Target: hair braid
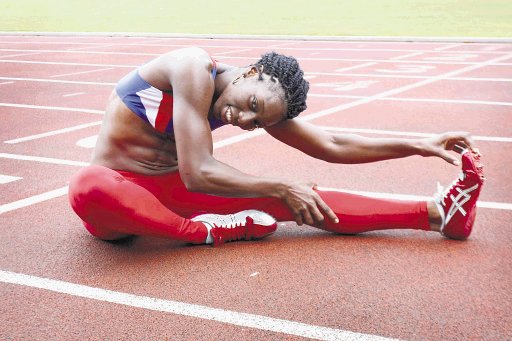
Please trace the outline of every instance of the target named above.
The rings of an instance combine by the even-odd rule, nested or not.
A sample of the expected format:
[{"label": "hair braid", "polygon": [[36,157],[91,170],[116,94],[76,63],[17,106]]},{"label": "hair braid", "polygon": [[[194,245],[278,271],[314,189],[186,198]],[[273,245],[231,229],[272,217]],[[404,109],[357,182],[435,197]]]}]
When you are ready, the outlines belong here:
[{"label": "hair braid", "polygon": [[[309,87],[309,82],[303,78],[304,73],[300,68],[298,61],[293,57],[284,56],[275,52],[271,52],[263,55],[261,59],[255,64],[258,65],[263,66],[262,72],[271,76],[271,81],[274,78],[278,79],[284,91],[288,110],[285,116],[289,119],[294,118],[307,108],[306,102],[307,94]],[[262,79],[260,74],[260,79]]]}]

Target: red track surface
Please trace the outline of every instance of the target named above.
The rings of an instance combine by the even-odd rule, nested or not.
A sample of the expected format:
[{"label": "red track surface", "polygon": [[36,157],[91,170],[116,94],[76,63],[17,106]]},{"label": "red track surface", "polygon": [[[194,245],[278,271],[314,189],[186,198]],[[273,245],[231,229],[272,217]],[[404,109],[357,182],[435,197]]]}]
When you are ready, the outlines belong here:
[{"label": "red track surface", "polygon": [[[0,275],[0,339],[134,339],[227,339],[300,339],[300,336],[265,330],[265,325],[251,328],[80,297],[8,282],[2,276],[11,272],[104,289],[299,322],[310,325],[374,335],[411,340],[512,339],[512,239],[510,228],[512,217],[512,183],[509,168],[512,163],[511,125],[512,103],[512,46],[503,44],[401,43],[270,41],[145,38],[0,36],[0,162],[0,178],[6,175],[22,178],[1,185]],[[100,115],[114,83],[132,68],[158,54],[187,45],[200,45],[222,62],[247,65],[269,49],[297,56],[312,82],[309,109],[301,116],[323,127],[369,129],[415,133],[434,133],[449,130],[468,130],[477,137],[488,177],[480,199],[487,207],[480,207],[473,236],[466,242],[448,240],[435,233],[419,231],[383,231],[354,236],[337,236],[305,226],[282,224],[275,235],[262,241],[231,243],[218,248],[206,246],[191,247],[175,242],[141,237],[122,244],[108,244],[89,236],[68,206],[65,194],[15,209],[10,204],[67,186],[67,180],[82,164],[59,164],[60,160],[87,162],[92,149],[77,146],[77,141],[97,134],[99,125],[16,143],[4,142],[102,120]],[[333,165],[311,159],[262,134],[215,149],[217,158],[252,174],[296,178],[317,182],[321,187],[424,196],[434,193],[436,180],[447,185],[459,170],[438,160],[415,157],[366,165]],[[216,142],[244,133],[228,126],[215,132]],[[337,107],[320,117],[307,116]]]}]

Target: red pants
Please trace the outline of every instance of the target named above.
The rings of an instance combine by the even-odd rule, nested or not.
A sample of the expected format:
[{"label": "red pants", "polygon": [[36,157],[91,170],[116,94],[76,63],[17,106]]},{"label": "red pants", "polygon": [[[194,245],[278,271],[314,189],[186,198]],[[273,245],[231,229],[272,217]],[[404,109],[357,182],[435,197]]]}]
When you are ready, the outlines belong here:
[{"label": "red pants", "polygon": [[[286,206],[279,200],[271,198],[230,198],[189,192],[181,180],[178,172],[157,176],[147,176],[124,171],[115,171],[105,167],[93,165],[82,169],[72,177],[69,188],[69,198],[71,206],[83,222],[88,231],[96,237],[107,240],[117,239],[131,235],[148,235],[173,239],[196,243],[204,243],[208,232],[202,223],[192,222],[188,218],[199,213],[209,213],[226,214],[248,209],[255,209],[267,212],[278,221],[293,221],[294,217]],[[337,215],[340,221],[337,225],[325,218],[324,226],[318,227],[328,231],[346,234],[354,234],[373,230],[392,229],[419,229],[430,230],[426,202],[378,199],[341,192],[317,191],[321,197]]]}]

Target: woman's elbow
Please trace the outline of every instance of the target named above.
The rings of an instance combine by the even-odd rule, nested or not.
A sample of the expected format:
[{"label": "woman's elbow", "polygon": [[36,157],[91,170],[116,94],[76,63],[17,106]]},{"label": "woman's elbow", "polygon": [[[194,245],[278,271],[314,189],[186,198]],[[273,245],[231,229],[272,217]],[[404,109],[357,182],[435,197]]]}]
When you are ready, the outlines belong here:
[{"label": "woman's elbow", "polygon": [[181,178],[183,183],[188,191],[193,192],[206,192],[206,182],[204,178],[201,174],[195,173],[186,173],[181,175]]}]

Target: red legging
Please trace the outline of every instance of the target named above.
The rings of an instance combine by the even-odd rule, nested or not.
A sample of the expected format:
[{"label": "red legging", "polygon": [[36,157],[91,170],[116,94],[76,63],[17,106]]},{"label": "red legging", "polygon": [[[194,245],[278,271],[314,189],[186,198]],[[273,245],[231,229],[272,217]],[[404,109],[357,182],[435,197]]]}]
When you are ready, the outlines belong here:
[{"label": "red legging", "polygon": [[[271,198],[230,198],[190,192],[186,188],[177,172],[156,176],[147,176],[124,171],[116,171],[102,166],[92,165],[82,169],[71,178],[69,189],[69,198],[71,206],[83,222],[88,231],[96,237],[107,240],[119,239],[131,235],[148,235],[173,239],[196,243],[204,243],[208,232],[202,223],[193,222],[187,218],[200,213],[228,214],[248,209],[255,209],[267,212],[278,221],[295,221],[289,209],[280,200]],[[316,191],[337,215],[340,222],[336,224],[326,219],[323,226],[318,227],[328,231],[346,234],[354,234],[373,230],[392,229],[419,229],[430,230],[426,202],[380,199],[340,192],[324,191]]]}]

